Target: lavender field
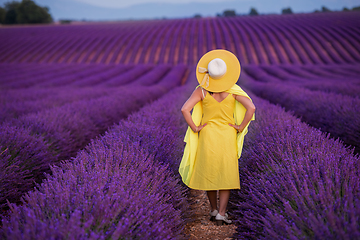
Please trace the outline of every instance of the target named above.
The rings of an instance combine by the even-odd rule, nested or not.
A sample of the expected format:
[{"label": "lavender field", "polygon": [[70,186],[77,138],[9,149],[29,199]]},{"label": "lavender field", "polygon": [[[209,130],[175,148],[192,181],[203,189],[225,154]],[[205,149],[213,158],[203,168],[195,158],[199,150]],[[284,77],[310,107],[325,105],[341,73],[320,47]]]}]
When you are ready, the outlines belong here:
[{"label": "lavender field", "polygon": [[237,227],[235,239],[360,239],[360,12],[353,11],[324,13],[159,20],[68,25],[0,27],[0,175],[1,239],[185,239],[184,226],[193,219],[187,211],[190,202],[188,189],[183,185],[177,171],[184,146],[183,140],[186,128],[180,109],[196,85],[195,68],[197,62],[207,51],[220,48],[232,51],[240,60],[242,71],[238,83],[252,98],[257,110],[257,119],[250,125],[239,164],[241,190],[232,193],[229,205],[229,213]]}]

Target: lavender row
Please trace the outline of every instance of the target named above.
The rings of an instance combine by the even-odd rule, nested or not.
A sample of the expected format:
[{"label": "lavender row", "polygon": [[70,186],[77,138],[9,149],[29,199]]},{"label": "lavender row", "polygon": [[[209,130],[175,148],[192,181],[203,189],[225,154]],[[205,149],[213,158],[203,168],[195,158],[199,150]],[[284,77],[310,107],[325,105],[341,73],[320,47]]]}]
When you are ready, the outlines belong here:
[{"label": "lavender row", "polygon": [[[12,89],[35,88],[37,92],[41,88],[74,87],[91,87],[95,86],[104,87],[117,87],[136,82],[141,85],[143,83],[148,86],[152,82],[161,81],[165,74],[158,74],[165,69],[169,70],[175,68],[174,66],[167,64],[160,64],[156,65],[152,64],[127,65],[79,64],[69,64],[64,66],[60,69],[56,68],[56,64],[48,64],[42,65],[48,69],[46,73],[41,69],[30,69],[20,75],[16,74],[18,69],[23,67],[27,64],[22,64],[17,68],[13,66],[13,75],[5,76],[2,80],[2,84],[0,84],[4,90],[10,91]],[[32,96],[32,99],[41,97]],[[177,67],[182,66],[180,63]],[[32,89],[28,92],[34,91]]]},{"label": "lavender row", "polygon": [[[3,208],[7,199],[13,202],[18,200],[23,192],[23,188],[27,189],[27,186],[31,184],[35,178],[41,177],[43,171],[37,170],[46,168],[49,164],[63,159],[67,159],[74,155],[79,149],[83,147],[93,138],[106,130],[109,126],[125,117],[130,113],[137,110],[145,104],[160,97],[170,89],[180,85],[186,70],[186,66],[176,66],[160,82],[150,87],[119,88],[113,94],[95,99],[79,101],[74,103],[66,104],[60,107],[25,115],[17,119],[10,120],[2,125],[2,134],[0,134],[0,144],[2,153],[0,162],[8,167],[2,168],[1,179],[0,203]],[[40,166],[34,169],[27,167],[36,165],[38,163],[42,163],[46,166]],[[9,138],[13,132],[19,132],[20,134]],[[41,158],[44,156],[52,156],[47,161]],[[28,177],[21,178],[25,171]],[[36,140],[34,143],[28,141],[30,138]],[[21,185],[21,189],[16,188]],[[37,147],[32,148],[33,145]]]},{"label": "lavender row", "polygon": [[360,88],[359,83],[360,74],[355,71],[356,66],[348,65],[326,66],[316,65],[318,66],[310,65],[298,66],[280,65],[276,66],[262,65],[258,66],[254,65],[245,65],[243,69],[247,74],[257,81],[266,82],[271,82],[289,84],[292,86],[300,86],[312,90],[317,90],[327,92],[331,92],[355,97],[359,97]]},{"label": "lavender row", "polygon": [[[37,178],[42,178],[42,171],[28,167],[28,165],[33,166],[41,162],[46,165],[39,164],[39,169],[48,168],[48,164],[54,162],[71,157],[82,147],[86,145],[90,139],[105,131],[109,126],[120,119],[125,117],[131,112],[135,111],[141,107],[146,103],[159,97],[170,89],[180,85],[186,70],[186,66],[176,66],[159,82],[150,87],[118,88],[113,94],[95,99],[79,101],[62,106],[22,116],[18,119],[13,119],[2,125],[2,132],[0,141],[1,151],[6,150],[1,157],[1,162],[9,167],[3,169],[1,182],[7,182],[7,184],[1,184],[0,201],[3,207],[7,198],[12,201],[16,201],[23,192],[21,189],[28,189],[27,185],[32,185],[32,177],[20,178],[24,171]],[[43,156],[49,156],[48,161],[44,161]],[[34,143],[29,143],[30,139],[34,139]],[[4,187],[12,184],[16,184],[12,187]],[[12,137],[13,132],[20,132]],[[20,186],[21,190],[14,186]]]},{"label": "lavender row", "polygon": [[356,152],[360,152],[360,114],[354,109],[360,109],[360,98],[347,96],[330,92],[316,91],[309,90],[292,84],[286,84],[273,82],[269,83],[257,82],[248,78],[243,84],[258,96],[266,99],[275,104],[279,104],[287,110],[291,111],[303,121],[314,127],[321,129],[324,132],[330,133],[332,137],[341,138],[345,143],[356,147]]},{"label": "lavender row", "polygon": [[360,72],[356,71],[359,66],[358,64],[354,65],[341,64],[337,65],[314,65],[310,64],[304,65],[291,65],[287,64],[271,65],[256,65],[250,64],[248,65],[243,65],[245,71],[251,75],[255,78],[262,81],[268,81],[265,79],[261,79],[261,75],[268,75],[274,78],[278,78],[280,80],[306,81],[307,80],[324,80],[324,79],[335,82],[336,81],[340,81],[357,82],[360,76]]},{"label": "lavender row", "polygon": [[347,82],[340,82],[337,84],[332,82],[320,81],[316,81],[318,82],[313,82],[301,83],[300,86],[310,90],[317,91],[346,95],[357,98],[360,96],[360,86],[358,83],[357,85]]},{"label": "lavender row", "polygon": [[[19,76],[14,70],[8,77],[4,76],[1,84],[3,89],[10,89],[34,87],[54,87],[70,85],[83,86],[95,85],[92,82],[98,83],[99,81],[103,81],[119,75],[135,66],[98,65],[94,64],[60,64],[61,68],[57,67],[56,64],[43,64],[41,69],[30,69]],[[89,84],[83,84],[88,80]],[[25,65],[23,63],[19,68]]]},{"label": "lavender row", "polygon": [[[32,86],[29,82],[42,82],[55,77],[61,74],[64,75],[69,75],[78,71],[81,71],[85,69],[85,65],[77,65],[77,66],[66,64],[37,64],[33,63],[21,64],[10,64],[2,63],[0,66],[2,70],[1,75],[1,85],[2,89]],[[29,81],[33,78],[36,78],[31,81]],[[6,68],[7,74],[5,71]]]},{"label": "lavender row", "polygon": [[[354,32],[350,30],[352,28],[346,29],[338,28],[334,27],[330,28],[325,31],[321,31],[321,24],[317,22],[309,24],[309,22],[303,19],[304,23],[299,26],[306,26],[309,30],[311,32],[320,34],[324,36],[324,41],[321,41],[328,49],[333,48],[332,53],[335,49],[338,53],[342,53],[339,55],[347,59],[353,58],[359,60],[358,50],[360,50],[360,46],[359,42],[355,41],[352,37],[358,37]],[[344,20],[339,15],[339,20]],[[351,32],[350,34],[348,33],[349,29]],[[345,53],[347,54],[342,54]]]},{"label": "lavender row", "polygon": [[[335,63],[356,62],[360,59],[359,50],[354,46],[350,46],[340,37],[336,36],[336,40],[331,39],[336,48],[338,52],[334,53],[332,48],[328,47],[329,40],[313,33],[320,29],[307,31],[302,30],[308,28],[308,25],[300,25],[295,17],[302,18],[304,16],[295,16],[287,21],[293,23],[284,25],[284,21],[278,18],[272,18],[267,16],[262,22],[249,18],[237,18],[237,24],[243,24],[246,30],[246,25],[250,27],[246,34],[250,40],[251,44],[250,46],[252,55],[249,55],[249,63],[253,64],[272,63],[280,62],[283,63],[304,64],[319,63]],[[323,25],[320,32],[326,35]],[[300,27],[300,30],[296,31],[292,29]],[[259,39],[264,47],[258,44]],[[341,60],[337,54],[340,54]],[[328,55],[333,57],[329,59]],[[256,34],[252,34],[254,30]],[[273,35],[277,38],[276,40]]]},{"label": "lavender row", "polygon": [[354,155],[353,149],[346,148],[342,141],[331,139],[329,135],[309,126],[287,112],[283,109],[255,96],[249,91],[256,106],[258,117],[251,127],[244,143],[244,148],[239,167],[241,183],[241,190],[233,193],[230,202],[230,208],[238,227],[235,239],[358,239],[360,235],[359,219],[360,211],[360,174],[360,155]]},{"label": "lavender row", "polygon": [[179,209],[184,200],[183,191],[178,185],[178,181],[167,167],[154,161],[154,156],[133,144],[119,144],[117,135],[110,142],[99,140],[94,142],[69,163],[52,168],[52,176],[48,175],[46,180],[35,190],[25,195],[22,206],[12,205],[9,217],[4,217],[2,223],[3,227],[0,231],[1,239],[50,239],[54,238],[67,239],[116,239],[120,238],[129,239],[174,239],[179,233],[183,225]]},{"label": "lavender row", "polygon": [[[61,106],[47,109],[21,116],[16,119],[10,119],[4,122],[4,125],[17,126],[23,126],[31,129],[34,133],[47,135],[49,139],[56,139],[55,145],[68,145],[65,143],[69,140],[69,136],[73,135],[74,141],[79,140],[75,136],[82,137],[80,133],[82,130],[86,134],[93,135],[92,131],[96,132],[100,129],[106,128],[119,114],[123,117],[133,108],[135,109],[147,102],[160,96],[159,94],[152,94],[158,88],[140,88],[136,91],[144,95],[142,98],[135,96],[135,89],[119,88],[111,94],[96,98],[86,99],[65,104]],[[77,144],[82,145],[81,142],[76,143],[69,142],[70,145],[75,144],[74,149]],[[60,134],[57,138],[54,136]],[[89,130],[90,132],[84,131]]]},{"label": "lavender row", "polygon": [[[274,28],[275,27],[279,30],[289,39],[294,39],[290,42],[294,46],[293,50],[297,53],[294,55],[290,52],[287,53],[293,62],[312,63],[318,64],[319,63],[342,63],[350,61],[351,62],[355,61],[358,62],[360,58],[358,43],[353,42],[352,37],[338,33],[344,29],[338,27],[338,24],[333,24],[331,28],[324,30],[324,25],[318,24],[317,28],[313,28],[314,24],[308,22],[305,24],[302,23],[304,19],[298,16],[297,17],[288,19],[287,23],[292,23],[284,25],[284,22],[279,19],[275,20],[270,26],[268,20],[263,22],[270,27]],[[328,33],[333,34],[329,37]],[[336,16],[340,19],[342,16]],[[321,24],[326,24],[325,22]]]},{"label": "lavender row", "polygon": [[0,122],[14,118],[18,118],[23,115],[33,113],[44,110],[58,107],[78,101],[94,99],[110,95],[117,91],[113,88],[95,88],[91,87],[85,88],[77,88],[65,87],[63,88],[54,88],[40,89],[36,88],[28,89],[20,89],[4,91],[0,91],[1,94],[0,99],[1,108],[0,109]]},{"label": "lavender row", "polygon": [[[111,69],[111,66],[102,65],[78,64],[73,65],[71,64],[33,64],[28,64],[1,64],[1,67],[7,67],[7,65],[11,66],[13,70],[7,75],[2,76],[1,81],[1,89],[8,89],[25,88],[32,87],[38,85],[45,85],[51,83],[52,81],[59,82],[59,79],[70,81],[66,79],[78,79],[85,78],[94,73],[98,72],[103,72],[107,69]],[[22,72],[18,72],[18,70],[28,66],[33,66]]]},{"label": "lavender row", "polygon": [[79,151],[76,157],[71,160],[52,168],[52,175],[47,175],[45,181],[34,190],[25,195],[22,206],[12,205],[8,216],[4,217],[2,221],[3,227],[0,231],[0,236],[5,239],[19,238],[23,239],[42,238],[54,238],[69,239],[74,237],[78,239],[106,239],[110,238],[139,239],[181,239],[186,217],[186,205],[185,190],[180,183],[180,178],[173,175],[180,161],[183,148],[182,135],[186,126],[179,109],[186,97],[187,87],[175,89],[159,100],[145,107],[138,112],[133,114],[108,130],[105,135],[94,140],[83,150]]},{"label": "lavender row", "polygon": [[[344,12],[342,13],[328,13],[322,16],[318,14],[299,14],[275,16],[259,16],[255,18],[248,16],[225,18],[180,19],[112,23],[99,25],[93,24],[86,25],[52,26],[32,28],[30,33],[26,28],[9,28],[1,29],[0,36],[7,36],[0,39],[0,63],[22,63],[26,62],[47,63],[100,63],[104,64],[173,63],[195,64],[200,56],[214,48],[226,48],[235,53],[243,64],[331,64],[358,63],[360,59],[360,45],[357,40],[359,35],[355,32],[360,24],[359,15],[355,12]],[[44,34],[45,29],[48,34]]]},{"label": "lavender row", "polygon": [[[2,124],[0,138],[1,151],[5,151],[1,156],[1,163],[7,167],[1,168],[1,184],[0,199],[1,207],[4,207],[7,199],[12,202],[16,202],[23,193],[23,189],[29,190],[28,185],[33,186],[33,180],[42,179],[43,168],[49,170],[48,165],[73,156],[78,150],[86,145],[91,139],[105,131],[112,124],[127,116],[130,112],[135,111],[147,102],[158,97],[163,93],[159,92],[159,88],[151,89],[138,90],[142,95],[135,94],[134,89],[121,89],[113,94],[108,96],[90,100],[85,100],[67,104],[60,107],[44,110],[37,113],[28,114],[16,119],[10,120]],[[26,177],[20,177],[26,172]]]},{"label": "lavender row", "polygon": [[[98,98],[102,96],[108,96],[115,93],[113,92],[117,90],[113,88],[106,88],[102,87],[98,88],[89,88],[91,87],[77,89],[77,88],[66,87],[62,88],[54,88],[40,89],[36,88],[12,90],[3,90],[0,98],[0,102],[2,106],[0,110],[1,115],[0,119],[3,121],[18,117],[25,114],[59,106],[69,103],[81,100],[88,100]],[[129,83],[132,85],[145,85],[143,86],[159,85],[170,88],[181,84],[182,78],[186,71],[187,67],[183,65],[174,66],[166,65],[159,65],[153,68],[145,74],[138,70],[151,68],[149,65],[143,65],[146,67],[138,66],[134,67],[135,71],[128,71],[121,75],[121,78],[117,78],[118,82],[126,80],[133,79],[134,75],[138,75],[137,71],[143,74]],[[87,78],[88,83],[94,84],[94,78]],[[114,79],[110,79],[111,83],[115,83]],[[103,84],[104,85],[109,83],[105,80]],[[121,67],[126,68],[126,66],[118,66],[119,69]]]},{"label": "lavender row", "polygon": [[[321,28],[310,25],[303,25],[303,29],[313,35],[315,39],[318,39],[318,41],[323,47],[326,51],[331,59],[330,58],[330,62],[334,62],[342,64],[342,63],[351,62],[355,59],[358,61],[360,60],[359,54],[354,53],[353,49],[350,44],[337,34],[330,30],[326,31],[321,31]],[[329,38],[333,41],[328,42]]]},{"label": "lavender row", "polygon": [[[121,65],[112,67],[118,76],[112,77],[103,67],[103,72],[95,75],[87,76],[91,73],[86,70],[81,73],[85,78],[77,80],[71,85],[66,85],[65,87],[39,88],[42,83],[35,83],[40,78],[29,78],[27,82],[29,86],[34,80],[33,88],[19,89],[10,89],[1,91],[0,102],[1,106],[0,113],[0,122],[10,118],[16,118],[24,114],[39,111],[48,108],[60,106],[75,101],[96,98],[112,94],[116,90],[113,88],[108,88],[100,85],[109,85],[109,82],[125,85],[129,80],[133,84],[149,86],[160,82],[165,78],[173,81],[165,76],[172,70],[176,72],[176,68],[169,65],[150,66],[148,65],[140,66],[130,66]],[[77,78],[79,74],[70,76],[61,76],[46,83],[52,82],[52,86],[56,82],[64,84],[69,79]],[[151,69],[146,75],[140,71],[142,69]],[[138,72],[143,74],[134,80],[134,78],[139,75]],[[75,88],[75,85],[84,87],[86,88]],[[93,88],[96,85],[100,87]],[[12,71],[16,72],[16,68]],[[131,68],[135,71],[130,71]]]},{"label": "lavender row", "polygon": [[[277,21],[276,24],[272,24],[272,23],[268,21],[264,21],[263,24],[256,22],[250,20],[245,23],[253,27],[251,28],[256,28],[261,27],[261,32],[266,33],[263,37],[268,36],[270,40],[273,44],[272,46],[276,51],[272,53],[268,52],[270,56],[274,57],[273,62],[277,58],[279,62],[284,63],[290,63],[294,64],[307,63],[307,61],[301,58],[301,50],[312,53],[314,51],[311,49],[306,49],[306,45],[301,46],[298,41],[299,41],[299,36],[295,37],[291,35],[292,28],[286,29],[280,27],[282,23]],[[300,57],[299,55],[300,50]]]}]

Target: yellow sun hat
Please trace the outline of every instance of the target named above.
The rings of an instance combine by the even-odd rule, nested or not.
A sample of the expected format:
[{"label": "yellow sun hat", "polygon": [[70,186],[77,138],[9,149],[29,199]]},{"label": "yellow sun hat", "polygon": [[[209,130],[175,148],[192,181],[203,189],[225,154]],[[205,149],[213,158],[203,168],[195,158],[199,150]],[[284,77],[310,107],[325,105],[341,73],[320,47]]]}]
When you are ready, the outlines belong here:
[{"label": "yellow sun hat", "polygon": [[197,65],[196,70],[196,76],[200,86],[207,90],[211,92],[221,92],[225,91],[229,89],[238,81],[240,74],[241,69],[239,61],[235,55],[229,51],[221,49],[217,49],[208,52],[202,56]]}]

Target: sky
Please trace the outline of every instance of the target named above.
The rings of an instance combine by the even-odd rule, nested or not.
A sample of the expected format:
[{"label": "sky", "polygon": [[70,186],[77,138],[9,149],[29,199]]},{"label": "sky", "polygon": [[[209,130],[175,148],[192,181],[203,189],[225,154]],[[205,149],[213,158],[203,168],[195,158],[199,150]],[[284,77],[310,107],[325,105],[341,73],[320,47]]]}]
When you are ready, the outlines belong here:
[{"label": "sky", "polygon": [[[195,0],[197,1],[191,0],[130,0],[132,1],[124,0],[100,0],[102,1],[96,0],[74,0],[76,1],[90,4],[90,5],[106,7],[111,7],[120,8],[127,7],[140,4],[157,2],[158,3],[173,3],[177,4],[195,2],[207,3],[212,2],[219,2],[230,1],[228,0]],[[238,0],[241,1],[245,1],[243,0]]]},{"label": "sky", "polygon": [[[100,0],[102,1],[96,0],[74,0],[74,1],[86,3],[95,6],[105,7],[120,8],[127,7],[140,4],[157,2],[158,3],[174,3],[181,4],[193,2],[197,2],[207,4],[205,3],[224,2],[231,2],[244,3],[251,2],[255,4],[262,1],[250,0],[238,0],[234,1],[230,0],[130,0],[132,1],[126,0]],[[314,0],[314,2],[318,2],[322,4],[326,3],[332,4],[337,2],[340,8],[341,8],[344,3],[350,3],[348,4],[354,3],[352,4],[360,3],[360,1],[347,1],[341,0],[343,1],[330,0],[324,1]],[[298,2],[302,0],[293,1],[289,0],[282,1],[272,0],[267,0],[273,4],[277,5],[278,2],[287,3],[288,6],[292,3]]]},{"label": "sky", "polygon": [[[344,7],[351,8],[355,6],[360,6],[360,0],[34,0],[39,6],[46,6],[50,8],[50,12],[55,21],[62,19],[81,20],[115,20],[169,18],[177,18],[192,17],[197,13],[204,17],[211,16],[221,13],[225,10],[234,10],[238,14],[248,14],[251,7],[255,7],[260,14],[281,13],[281,9],[290,7],[294,13],[306,13],[321,9],[322,5],[334,11],[342,10]],[[11,0],[0,0],[0,6],[4,6],[4,2],[8,2]]]}]

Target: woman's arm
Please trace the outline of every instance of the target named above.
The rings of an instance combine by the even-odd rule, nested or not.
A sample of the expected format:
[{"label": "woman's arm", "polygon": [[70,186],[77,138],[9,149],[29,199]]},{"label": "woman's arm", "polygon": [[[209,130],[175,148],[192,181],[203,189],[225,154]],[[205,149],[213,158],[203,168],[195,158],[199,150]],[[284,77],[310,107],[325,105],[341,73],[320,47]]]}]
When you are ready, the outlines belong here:
[{"label": "woman's arm", "polygon": [[241,124],[240,125],[236,125],[230,124],[229,125],[235,128],[237,131],[242,132],[246,125],[250,122],[253,115],[255,111],[255,106],[250,99],[244,96],[236,95],[234,94],[235,99],[243,105],[247,110],[245,114],[244,118]]},{"label": "woman's arm", "polygon": [[181,109],[181,111],[187,123],[192,130],[195,133],[200,131],[206,124],[206,123],[202,125],[196,126],[191,117],[191,113],[190,112],[197,103],[202,100],[201,95],[201,89],[200,87],[196,89],[195,89],[191,96],[189,98],[184,104]]}]

